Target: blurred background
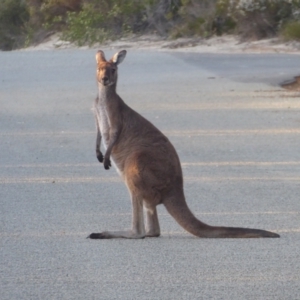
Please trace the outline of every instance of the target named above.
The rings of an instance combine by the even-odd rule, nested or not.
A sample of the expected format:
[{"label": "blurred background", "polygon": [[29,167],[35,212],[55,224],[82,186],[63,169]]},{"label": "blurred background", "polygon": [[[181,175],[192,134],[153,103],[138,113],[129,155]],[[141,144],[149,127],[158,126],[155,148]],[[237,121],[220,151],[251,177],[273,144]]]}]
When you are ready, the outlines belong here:
[{"label": "blurred background", "polygon": [[182,37],[197,37],[208,38],[215,35],[233,34],[239,36],[242,41],[276,37],[285,40],[300,40],[300,0],[142,0],[8,0],[1,0],[0,9],[0,50],[11,50],[37,44],[45,40],[54,34],[59,34],[60,39],[72,42],[79,46],[86,45],[90,46],[97,42],[101,43],[127,36],[140,36],[146,34],[151,34],[159,36],[164,39],[174,39]]}]

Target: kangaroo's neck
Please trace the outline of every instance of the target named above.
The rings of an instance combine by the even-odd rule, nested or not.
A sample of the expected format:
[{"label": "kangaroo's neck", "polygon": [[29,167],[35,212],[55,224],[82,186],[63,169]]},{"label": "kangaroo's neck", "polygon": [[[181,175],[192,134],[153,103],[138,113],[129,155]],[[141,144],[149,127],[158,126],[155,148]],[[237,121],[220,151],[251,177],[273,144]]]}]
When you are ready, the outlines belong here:
[{"label": "kangaroo's neck", "polygon": [[118,96],[116,92],[116,83],[109,86],[103,86],[102,84],[98,84],[99,98],[99,102],[102,104],[108,104],[110,99],[114,99],[118,98]]}]

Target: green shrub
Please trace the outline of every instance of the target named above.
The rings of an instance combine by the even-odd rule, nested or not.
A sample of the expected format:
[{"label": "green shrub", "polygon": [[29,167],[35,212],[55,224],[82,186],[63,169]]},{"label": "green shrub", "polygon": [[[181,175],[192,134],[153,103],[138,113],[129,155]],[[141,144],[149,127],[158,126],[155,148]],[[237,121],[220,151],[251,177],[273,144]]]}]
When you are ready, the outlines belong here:
[{"label": "green shrub", "polygon": [[258,39],[270,37],[277,35],[285,21],[293,18],[296,13],[300,8],[300,0],[219,0],[219,6],[236,22],[238,31],[245,39]]},{"label": "green shrub", "polygon": [[75,42],[79,45],[88,44],[92,44],[96,42],[101,42],[106,39],[115,39],[128,32],[137,32],[142,22],[142,9],[143,7],[138,0],[134,1],[122,0],[96,0],[85,2],[82,7],[82,10],[78,12],[67,12],[66,25],[62,38]]},{"label": "green shrub", "polygon": [[82,7],[82,0],[43,0],[43,1],[40,7],[40,12],[42,16],[43,22],[43,26],[48,29],[60,30],[64,27],[66,18],[69,12],[79,12]]},{"label": "green shrub", "polygon": [[25,27],[26,22],[29,20],[29,14],[27,5],[24,1],[16,0],[1,0],[0,13],[0,50],[10,50],[22,46],[24,42],[24,35],[26,30]]},{"label": "green shrub", "polygon": [[94,7],[90,4],[85,4],[82,9],[79,13],[71,12],[67,12],[66,24],[67,26],[63,33],[62,38],[70,41],[75,42],[80,46],[81,46],[87,43],[92,44],[97,41],[102,42],[106,37],[106,32],[101,28],[99,28],[99,24],[104,23],[104,18],[101,13],[95,12]]},{"label": "green shrub", "polygon": [[296,40],[300,41],[300,21],[292,21],[290,22],[289,22],[283,26],[281,33],[284,38],[288,40]]},{"label": "green shrub", "polygon": [[178,11],[178,15],[179,17],[172,31],[171,32],[171,36],[175,38],[179,37],[188,36],[200,36],[207,37],[213,34],[213,23],[216,17],[216,0],[182,0],[181,5]]}]

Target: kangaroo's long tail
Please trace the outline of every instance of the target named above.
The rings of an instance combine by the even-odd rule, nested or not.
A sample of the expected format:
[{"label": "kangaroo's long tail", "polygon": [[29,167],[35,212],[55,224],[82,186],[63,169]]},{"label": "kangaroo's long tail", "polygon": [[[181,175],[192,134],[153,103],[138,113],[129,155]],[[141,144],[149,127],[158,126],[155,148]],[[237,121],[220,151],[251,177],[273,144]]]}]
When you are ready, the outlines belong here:
[{"label": "kangaroo's long tail", "polygon": [[185,198],[182,192],[179,200],[178,195],[174,196],[164,199],[163,203],[170,214],[185,230],[194,235],[198,237],[207,238],[267,238],[265,237],[274,238],[278,238],[281,236],[276,233],[258,229],[243,228],[231,227],[225,227],[211,226],[204,223],[197,219],[193,214],[188,207],[186,203]]}]

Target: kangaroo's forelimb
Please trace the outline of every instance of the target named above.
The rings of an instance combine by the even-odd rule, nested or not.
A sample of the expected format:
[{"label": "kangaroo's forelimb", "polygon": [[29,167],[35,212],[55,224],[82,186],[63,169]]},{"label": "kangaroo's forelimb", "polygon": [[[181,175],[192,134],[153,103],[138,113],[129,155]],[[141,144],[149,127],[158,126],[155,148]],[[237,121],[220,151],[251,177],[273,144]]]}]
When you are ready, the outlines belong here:
[{"label": "kangaroo's forelimb", "polygon": [[[95,112],[96,130],[97,130],[96,135],[96,156],[99,162],[102,163],[103,161],[103,155],[100,149],[102,136],[101,135],[101,131],[99,125],[97,114],[96,110]],[[99,101],[99,97],[97,96],[95,100],[95,107]]]},{"label": "kangaroo's forelimb", "polygon": [[96,156],[99,162],[102,163],[103,163],[103,159],[104,159],[102,152],[100,150],[101,138],[101,134],[99,129],[97,125],[97,130],[96,145]]},{"label": "kangaroo's forelimb", "polygon": [[117,130],[111,129],[109,133],[110,138],[109,139],[109,143],[106,151],[104,156],[104,160],[103,165],[104,163],[104,167],[107,171],[111,166],[111,162],[110,160],[111,152],[113,148],[116,143],[119,136],[120,132],[117,128]]}]

